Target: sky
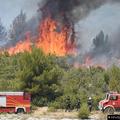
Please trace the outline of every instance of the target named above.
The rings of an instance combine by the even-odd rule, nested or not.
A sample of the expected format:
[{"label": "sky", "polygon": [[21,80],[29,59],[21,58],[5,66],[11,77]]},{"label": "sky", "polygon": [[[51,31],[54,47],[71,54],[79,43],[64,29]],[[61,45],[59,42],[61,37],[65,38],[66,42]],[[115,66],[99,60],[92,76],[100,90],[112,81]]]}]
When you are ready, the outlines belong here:
[{"label": "sky", "polygon": [[102,30],[105,32],[103,33],[110,35],[108,36],[112,36],[115,33],[120,29],[120,3],[108,4],[110,3],[108,3],[93,11],[84,19],[78,22],[80,23],[76,24],[76,28],[78,32],[79,41],[82,42],[83,47],[86,51],[90,49],[92,42],[93,38],[95,38],[98,33]]},{"label": "sky", "polygon": [[[120,5],[119,3],[115,3],[113,4],[106,4],[95,10],[91,11],[89,15],[85,18],[79,21],[76,25],[76,29],[78,32],[79,41],[84,43],[83,44],[84,47],[87,51],[87,47],[89,50],[89,46],[91,46],[92,39],[101,31],[99,30],[103,30],[106,34],[110,35],[117,31],[118,28],[120,28]],[[4,26],[7,28],[9,28],[10,25],[16,16],[20,13],[21,9],[27,14],[27,18],[29,19],[34,15],[35,15],[38,8],[37,5],[40,0],[0,0],[0,17]]]},{"label": "sky", "polygon": [[37,7],[38,9],[37,5],[38,1],[41,1],[39,0],[0,0],[0,16],[1,20],[5,27],[6,25],[7,29],[12,22],[15,17],[20,13],[21,9],[25,12],[27,13],[27,17],[29,18],[33,16],[35,13],[36,15]]}]

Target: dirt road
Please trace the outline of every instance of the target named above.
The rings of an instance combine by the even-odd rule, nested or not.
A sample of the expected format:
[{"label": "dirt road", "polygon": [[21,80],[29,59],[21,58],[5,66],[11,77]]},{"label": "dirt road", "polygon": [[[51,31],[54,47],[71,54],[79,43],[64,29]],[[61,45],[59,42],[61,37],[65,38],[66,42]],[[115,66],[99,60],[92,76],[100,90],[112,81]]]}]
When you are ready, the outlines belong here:
[{"label": "dirt road", "polygon": [[[77,114],[79,113],[75,112],[65,112],[62,110],[55,112],[48,112],[48,108],[46,107],[42,107],[44,108],[38,108],[30,114],[0,114],[0,120],[80,120],[77,118]],[[105,119],[106,117],[100,112],[92,112],[90,116],[90,119],[88,120],[107,120]]]}]

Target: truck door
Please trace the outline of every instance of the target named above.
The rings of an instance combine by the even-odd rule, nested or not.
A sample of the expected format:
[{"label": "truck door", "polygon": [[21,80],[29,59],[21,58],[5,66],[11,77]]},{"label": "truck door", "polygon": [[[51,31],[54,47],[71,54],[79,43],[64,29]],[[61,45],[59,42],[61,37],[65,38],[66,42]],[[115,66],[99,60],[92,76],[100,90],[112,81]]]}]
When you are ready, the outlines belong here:
[{"label": "truck door", "polygon": [[113,108],[118,108],[118,96],[116,95],[111,95],[110,97],[111,105],[115,107]]},{"label": "truck door", "polygon": [[6,107],[6,96],[0,96],[0,107]]}]

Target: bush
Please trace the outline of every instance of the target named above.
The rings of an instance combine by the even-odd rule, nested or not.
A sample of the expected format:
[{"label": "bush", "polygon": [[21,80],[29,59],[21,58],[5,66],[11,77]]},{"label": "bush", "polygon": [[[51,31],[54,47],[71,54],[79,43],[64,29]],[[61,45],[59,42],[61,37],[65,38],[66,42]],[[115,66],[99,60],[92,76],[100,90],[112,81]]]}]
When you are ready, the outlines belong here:
[{"label": "bush", "polygon": [[51,107],[56,109],[60,109],[61,108],[61,104],[59,102],[55,101],[55,102],[49,104],[49,108],[51,108]]},{"label": "bush", "polygon": [[93,97],[93,106],[95,110],[99,110],[98,105],[100,100],[102,100],[102,95],[97,95]]},{"label": "bush", "polygon": [[36,106],[32,104],[31,105],[31,110],[34,111],[32,110],[37,110],[37,106]]},{"label": "bush", "polygon": [[32,104],[36,106],[43,107],[43,106],[47,106],[47,99],[42,97],[36,97],[32,100]]},{"label": "bush", "polygon": [[84,119],[88,119],[90,113],[88,108],[87,105],[88,104],[83,104],[80,109],[78,115],[79,118]]},{"label": "bush", "polygon": [[54,107],[56,109],[65,109],[65,96],[62,96],[58,98],[54,101],[49,104],[49,107]]},{"label": "bush", "polygon": [[49,107],[48,110],[48,112],[56,112],[57,110],[57,109],[53,107]]}]

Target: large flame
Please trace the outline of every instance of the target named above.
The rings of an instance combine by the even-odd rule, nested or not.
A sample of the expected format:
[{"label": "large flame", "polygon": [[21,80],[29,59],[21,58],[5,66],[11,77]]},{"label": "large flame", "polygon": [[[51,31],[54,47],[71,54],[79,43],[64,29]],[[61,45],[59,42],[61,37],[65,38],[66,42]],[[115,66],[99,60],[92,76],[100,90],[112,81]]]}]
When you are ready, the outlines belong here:
[{"label": "large flame", "polygon": [[60,27],[62,26],[58,26],[58,23],[50,18],[51,17],[49,17],[45,19],[40,26],[39,38],[38,39],[36,45],[37,47],[42,49],[46,54],[54,54],[58,56],[65,56],[67,54],[73,54],[75,52],[74,49],[75,48],[74,43],[70,42],[72,41],[71,38],[72,38],[71,36],[71,32],[72,32],[70,28],[65,27],[67,26]]},{"label": "large flame", "polygon": [[[62,27],[57,25],[59,24],[54,20],[53,20],[49,17],[45,19],[41,22],[39,30],[39,36],[37,38],[36,42],[34,43],[37,48],[41,48],[45,54],[54,54],[58,56],[64,56],[68,54],[74,54],[75,52],[75,44],[72,39],[72,32],[73,32],[71,27],[69,26],[70,27],[64,26]],[[28,38],[24,41],[18,42],[15,47],[12,47],[8,49],[8,53],[11,55],[16,54],[20,52],[29,51],[31,51],[31,46],[30,37],[26,37]]]}]

